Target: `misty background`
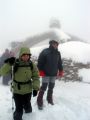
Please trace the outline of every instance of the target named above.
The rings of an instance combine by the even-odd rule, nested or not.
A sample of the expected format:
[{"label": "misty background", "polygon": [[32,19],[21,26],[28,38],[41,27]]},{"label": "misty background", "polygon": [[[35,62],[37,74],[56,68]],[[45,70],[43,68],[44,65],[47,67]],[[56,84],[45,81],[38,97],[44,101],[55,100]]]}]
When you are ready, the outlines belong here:
[{"label": "misty background", "polygon": [[83,39],[86,41],[89,41],[90,37],[90,14],[89,15],[90,7],[90,1],[88,0],[44,0],[37,0],[39,1],[33,0],[0,0],[0,51],[1,51],[8,47],[9,43],[13,41],[21,41],[28,37],[43,31],[47,30],[49,26],[50,20],[52,20],[54,18],[59,20],[61,25],[61,29],[67,33],[74,35]]}]

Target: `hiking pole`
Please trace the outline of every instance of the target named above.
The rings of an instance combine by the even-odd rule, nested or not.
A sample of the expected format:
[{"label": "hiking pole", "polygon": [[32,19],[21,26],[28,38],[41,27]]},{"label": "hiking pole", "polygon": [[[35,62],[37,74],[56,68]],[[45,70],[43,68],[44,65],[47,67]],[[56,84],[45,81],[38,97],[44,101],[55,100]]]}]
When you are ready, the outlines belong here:
[{"label": "hiking pole", "polygon": [[14,109],[14,103],[13,94],[12,97],[12,112]]},{"label": "hiking pole", "polygon": [[12,98],[12,112],[14,109],[14,102],[13,89],[13,83],[12,85],[13,77],[13,72],[14,68],[12,64],[12,77],[11,86]]}]

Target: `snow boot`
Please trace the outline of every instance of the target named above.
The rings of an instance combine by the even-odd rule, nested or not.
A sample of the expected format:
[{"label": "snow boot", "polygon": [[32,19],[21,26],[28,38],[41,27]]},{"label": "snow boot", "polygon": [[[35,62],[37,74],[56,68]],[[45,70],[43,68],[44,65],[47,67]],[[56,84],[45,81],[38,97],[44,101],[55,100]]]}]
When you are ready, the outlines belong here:
[{"label": "snow boot", "polygon": [[40,90],[38,95],[37,100],[38,109],[42,110],[43,108],[43,99],[44,91],[42,90]]},{"label": "snow boot", "polygon": [[53,95],[53,90],[48,90],[47,95],[47,100],[49,104],[54,105],[53,101],[53,97],[52,93]]}]

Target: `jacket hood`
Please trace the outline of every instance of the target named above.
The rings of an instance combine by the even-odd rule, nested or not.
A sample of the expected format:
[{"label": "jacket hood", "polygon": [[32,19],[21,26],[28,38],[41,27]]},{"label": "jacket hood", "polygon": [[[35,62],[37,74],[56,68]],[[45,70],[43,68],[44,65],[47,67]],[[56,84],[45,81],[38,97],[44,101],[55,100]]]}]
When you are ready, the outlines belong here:
[{"label": "jacket hood", "polygon": [[31,55],[30,50],[30,49],[26,47],[22,47],[20,50],[19,56],[20,58],[23,54],[27,54]]}]

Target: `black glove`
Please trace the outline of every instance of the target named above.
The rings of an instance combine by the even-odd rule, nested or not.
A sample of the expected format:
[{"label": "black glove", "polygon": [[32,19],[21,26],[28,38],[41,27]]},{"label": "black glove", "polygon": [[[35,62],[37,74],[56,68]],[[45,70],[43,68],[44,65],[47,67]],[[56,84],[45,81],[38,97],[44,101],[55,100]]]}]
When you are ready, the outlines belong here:
[{"label": "black glove", "polygon": [[33,90],[33,97],[37,96],[38,91],[37,90]]},{"label": "black glove", "polygon": [[13,65],[15,61],[15,57],[12,57],[7,59],[3,62],[6,63],[10,63],[8,64]]}]

